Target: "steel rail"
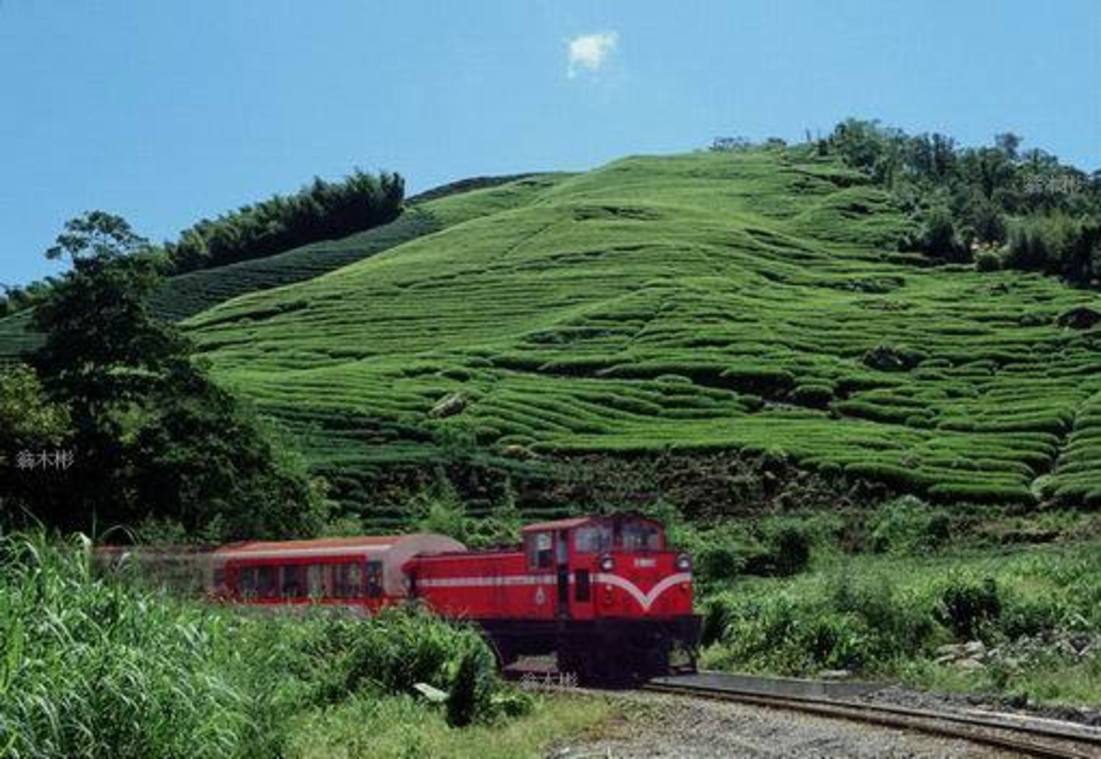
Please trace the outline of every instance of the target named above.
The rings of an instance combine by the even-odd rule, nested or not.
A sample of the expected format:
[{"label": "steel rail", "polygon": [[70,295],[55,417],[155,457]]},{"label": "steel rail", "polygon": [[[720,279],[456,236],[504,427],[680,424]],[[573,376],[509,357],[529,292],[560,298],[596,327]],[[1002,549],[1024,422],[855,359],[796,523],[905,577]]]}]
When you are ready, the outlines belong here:
[{"label": "steel rail", "polygon": [[641,690],[744,703],[773,708],[799,711],[829,718],[837,718],[895,728],[909,729],[942,737],[960,739],[1046,759],[1095,759],[1101,756],[1101,733],[1092,734],[1076,729],[1062,729],[1052,725],[1012,724],[1006,720],[970,714],[955,714],[883,704],[805,696],[765,694],[740,689],[688,684],[650,683],[641,686]]}]

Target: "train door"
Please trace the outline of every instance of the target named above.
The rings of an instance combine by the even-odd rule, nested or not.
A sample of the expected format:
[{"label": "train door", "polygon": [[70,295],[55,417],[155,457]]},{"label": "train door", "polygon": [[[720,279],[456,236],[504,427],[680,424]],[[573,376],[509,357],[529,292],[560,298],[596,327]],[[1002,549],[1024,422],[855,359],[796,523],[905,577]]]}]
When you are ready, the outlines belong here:
[{"label": "train door", "polygon": [[526,534],[524,539],[527,558],[527,568],[534,583],[534,591],[531,599],[532,607],[528,607],[535,617],[548,619],[557,616],[559,608],[557,585],[558,572],[555,539],[555,534],[550,531],[540,531]]},{"label": "train door", "polygon": [[572,580],[572,617],[576,619],[590,619],[594,617],[593,591],[591,571],[591,563],[585,561],[585,557],[576,552],[576,544],[571,554]]},{"label": "train door", "polygon": [[569,581],[570,577],[569,554],[569,530],[557,530],[555,534],[555,562],[557,577],[557,608],[559,617],[568,617],[570,613]]}]

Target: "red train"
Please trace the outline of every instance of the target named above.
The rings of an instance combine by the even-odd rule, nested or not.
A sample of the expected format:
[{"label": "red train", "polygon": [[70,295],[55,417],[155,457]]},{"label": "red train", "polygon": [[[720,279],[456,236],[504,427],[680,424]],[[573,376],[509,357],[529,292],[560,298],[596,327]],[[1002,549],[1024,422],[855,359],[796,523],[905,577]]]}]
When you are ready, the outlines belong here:
[{"label": "red train", "polygon": [[693,613],[691,561],[687,555],[667,549],[661,523],[632,514],[590,516],[533,524],[522,529],[523,545],[502,550],[472,551],[449,537],[429,534],[281,542],[248,542],[224,547],[214,552],[209,583],[214,594],[232,601],[254,604],[334,604],[374,611],[383,605],[418,599],[443,616],[473,621],[485,632],[504,666],[523,655],[556,653],[560,670],[575,673],[583,680],[613,680],[667,673],[674,650],[683,650],[692,666],[700,629],[700,618]]}]

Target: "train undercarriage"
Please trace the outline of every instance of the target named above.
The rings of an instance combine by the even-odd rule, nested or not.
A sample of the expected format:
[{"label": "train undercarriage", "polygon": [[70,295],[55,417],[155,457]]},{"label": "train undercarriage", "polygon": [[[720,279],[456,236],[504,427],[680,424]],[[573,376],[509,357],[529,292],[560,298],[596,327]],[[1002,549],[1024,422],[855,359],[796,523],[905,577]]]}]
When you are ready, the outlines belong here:
[{"label": "train undercarriage", "polygon": [[477,621],[495,650],[500,665],[505,668],[521,657],[555,655],[559,673],[573,673],[581,684],[628,685],[676,672],[694,672],[702,619],[697,615],[686,615],[671,619],[630,619],[600,618],[589,620],[483,620]]}]

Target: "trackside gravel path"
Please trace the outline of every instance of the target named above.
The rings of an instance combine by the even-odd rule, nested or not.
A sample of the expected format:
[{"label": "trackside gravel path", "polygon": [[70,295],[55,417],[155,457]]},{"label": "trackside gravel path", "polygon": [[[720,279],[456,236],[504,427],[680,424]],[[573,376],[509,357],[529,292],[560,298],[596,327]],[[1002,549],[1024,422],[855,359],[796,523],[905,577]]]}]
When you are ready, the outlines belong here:
[{"label": "trackside gravel path", "polygon": [[783,757],[787,759],[854,758],[880,759],[886,757],[929,758],[965,757],[982,759],[1019,756],[962,741],[950,740],[874,726],[746,705],[659,694],[630,693],[616,696],[624,711],[625,718],[605,728],[599,734],[558,745],[549,755],[558,759],[589,757],[655,757],[672,758]]}]

